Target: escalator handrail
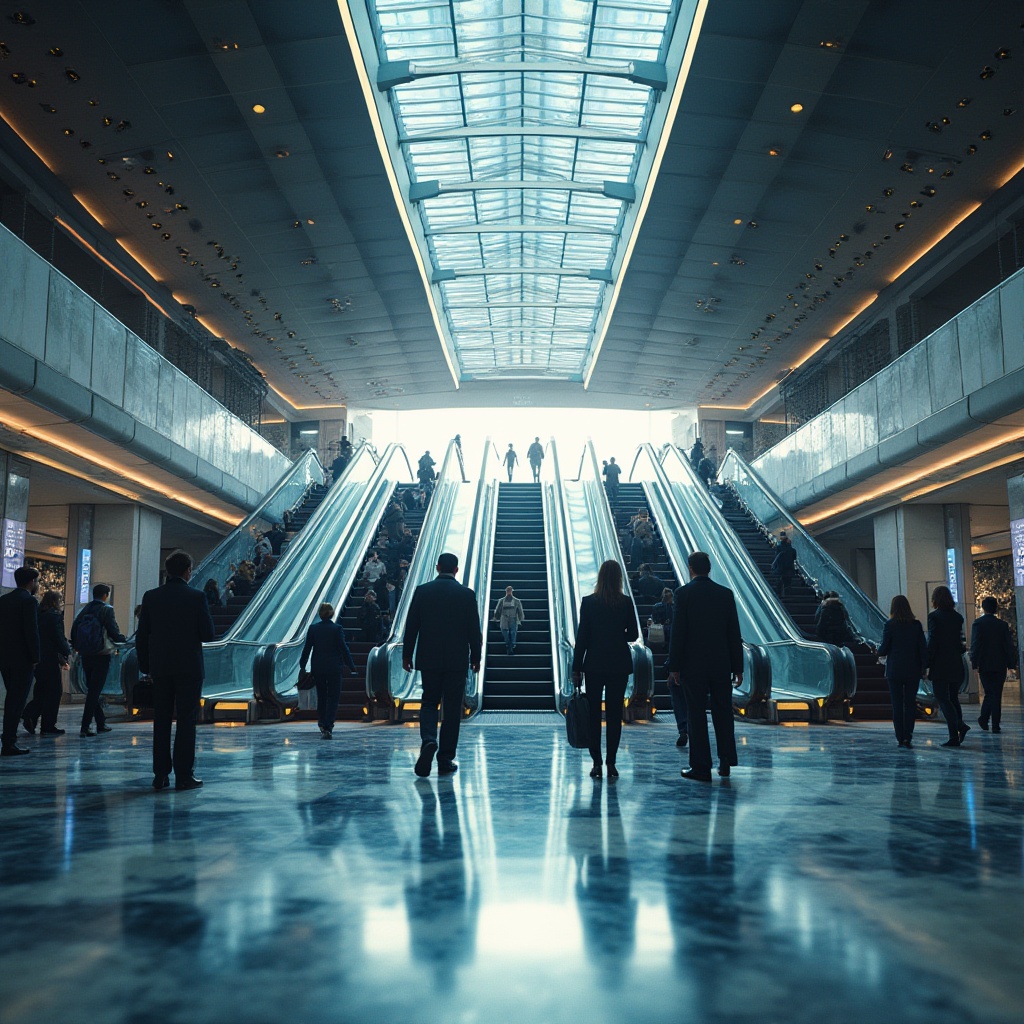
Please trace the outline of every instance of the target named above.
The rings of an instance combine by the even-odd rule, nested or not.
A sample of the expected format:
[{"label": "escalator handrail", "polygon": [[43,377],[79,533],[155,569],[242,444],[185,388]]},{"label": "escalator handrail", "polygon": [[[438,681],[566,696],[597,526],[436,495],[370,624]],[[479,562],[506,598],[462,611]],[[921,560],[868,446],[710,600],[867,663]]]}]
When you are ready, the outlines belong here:
[{"label": "escalator handrail", "polygon": [[[409,607],[416,588],[434,577],[437,557],[440,553],[439,541],[449,520],[459,487],[466,479],[457,443],[453,440],[448,445],[423,522],[388,636],[383,643],[372,649],[367,661],[366,678],[367,697],[381,700],[408,699],[408,684],[401,693],[392,683],[390,669],[392,652],[402,646]],[[407,682],[411,685],[411,675]]]},{"label": "escalator handrail", "polygon": [[[594,533],[605,553],[603,560],[616,560],[622,569],[624,592],[632,603],[638,631],[638,639],[630,644],[633,666],[631,700],[646,700],[653,696],[654,684],[653,655],[643,639],[643,627],[632,591],[629,573],[619,541],[617,529],[604,484],[593,441],[588,437],[585,448],[585,456],[581,464],[580,480],[584,485],[584,493]],[[590,472],[584,480],[583,466],[589,462]]]},{"label": "escalator handrail", "polygon": [[544,486],[546,564],[551,612],[550,628],[555,705],[557,710],[562,711],[573,691],[571,668],[578,624],[579,588],[574,546],[571,540],[569,521],[565,498],[565,483],[562,479],[555,438],[548,441],[553,480]]},{"label": "escalator handrail", "polygon": [[[308,450],[286,470],[256,508],[247,516],[225,537],[204,558],[194,569],[190,581],[190,587],[201,589],[210,571],[208,567],[219,562],[238,536],[249,531],[258,522],[271,520],[265,513],[285,488],[301,475],[307,478],[307,485],[303,489],[301,501],[311,486],[324,483],[326,479],[326,474],[315,450]],[[274,518],[272,522],[280,522],[280,518]]]},{"label": "escalator handrail", "polygon": [[[763,500],[773,507],[790,532],[799,538],[800,545],[797,549],[812,552],[837,579],[811,578],[819,591],[829,589],[839,592],[855,627],[864,637],[877,645],[881,640],[881,633],[887,616],[861,589],[832,557],[782,504],[779,498],[752,467],[733,449],[729,449],[720,467],[717,480],[730,488],[762,529],[767,531],[768,527],[750,506],[736,482],[736,472],[729,473],[731,467],[746,475]],[[807,570],[802,560],[797,558],[802,570]]]}]

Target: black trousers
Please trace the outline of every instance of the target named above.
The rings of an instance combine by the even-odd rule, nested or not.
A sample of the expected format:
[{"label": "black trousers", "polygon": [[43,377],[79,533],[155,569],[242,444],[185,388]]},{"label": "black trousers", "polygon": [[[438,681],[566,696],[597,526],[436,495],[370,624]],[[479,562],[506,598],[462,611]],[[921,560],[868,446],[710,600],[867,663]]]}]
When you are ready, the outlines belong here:
[{"label": "black trousers", "polygon": [[97,726],[103,726],[105,722],[105,715],[100,702],[100,697],[104,688],[110,665],[110,655],[82,655],[82,666],[87,690],[81,727],[87,730],[94,718]]},{"label": "black trousers", "polygon": [[14,746],[16,742],[17,730],[32,685],[33,671],[32,666],[25,667],[0,664],[0,671],[7,691],[5,701],[2,732],[2,747]]},{"label": "black trousers", "polygon": [[591,739],[590,754],[595,763],[601,764],[601,716],[602,692],[607,707],[606,720],[606,759],[609,764],[615,763],[621,736],[623,703],[628,681],[628,674],[596,673],[588,670],[585,674],[585,692],[588,699],[590,714],[590,733]]},{"label": "black trousers", "polygon": [[[421,742],[433,741],[438,743],[437,761],[442,764],[452,761],[455,757],[461,722],[466,680],[466,670],[456,671],[435,671],[421,670],[423,692],[420,716],[420,726]],[[438,737],[438,705],[443,705],[443,719]]]},{"label": "black trousers", "polygon": [[1006,670],[995,672],[980,671],[979,675],[984,692],[984,696],[979,715],[980,721],[986,723],[990,720],[993,726],[999,726],[1001,721],[1001,702],[1003,689],[1006,677]]},{"label": "black trousers", "polygon": [[915,679],[888,679],[893,712],[893,724],[897,742],[906,742],[912,739],[916,717],[916,698],[919,682]]},{"label": "black trousers", "polygon": [[318,716],[318,726],[331,732],[334,728],[337,710],[339,702],[342,682],[342,675],[340,671],[335,673],[314,673],[314,677],[317,696]]},{"label": "black trousers", "polygon": [[[203,681],[193,677],[162,676],[153,674],[154,719],[153,730],[153,775],[170,775],[172,767],[177,781],[192,776],[195,760],[196,730],[196,715]],[[177,720],[172,757],[171,742],[172,717]]]},{"label": "black trousers", "polygon": [[719,762],[724,765],[732,766],[738,764],[735,740],[730,681],[728,676],[708,676],[688,677],[681,682],[687,705],[687,722],[689,741],[689,762],[692,769],[702,774],[711,772],[712,763],[706,709],[710,706]]},{"label": "black trousers", "polygon": [[32,700],[25,705],[22,717],[33,722],[38,718],[43,731],[55,729],[62,695],[62,686],[60,666],[45,666],[41,663],[36,667],[35,680]]},{"label": "black trousers", "polygon": [[933,691],[947,725],[950,739],[959,740],[959,731],[963,723],[962,710],[959,701],[959,692],[961,681],[952,682],[932,680]]}]

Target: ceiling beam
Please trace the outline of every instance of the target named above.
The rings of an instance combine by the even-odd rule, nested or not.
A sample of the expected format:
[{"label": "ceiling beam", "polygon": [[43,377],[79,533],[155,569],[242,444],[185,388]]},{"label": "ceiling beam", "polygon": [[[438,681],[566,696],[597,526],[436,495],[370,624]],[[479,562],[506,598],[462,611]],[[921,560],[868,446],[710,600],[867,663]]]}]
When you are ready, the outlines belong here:
[{"label": "ceiling beam", "polygon": [[618,232],[613,229],[578,226],[563,224],[556,225],[512,224],[504,226],[494,226],[486,225],[456,225],[426,229],[425,234],[429,236],[468,234],[474,235],[489,234],[568,234],[597,235],[617,237]]},{"label": "ceiling beam", "polygon": [[381,92],[423,78],[453,75],[547,74],[578,75],[589,74],[621,78],[660,91],[667,89],[667,69],[663,63],[636,60],[619,63],[604,63],[592,60],[576,61],[510,61],[422,63],[415,61],[402,60],[380,63],[377,73],[377,87]]},{"label": "ceiling beam", "polygon": [[631,183],[606,180],[602,182],[585,182],[561,179],[543,180],[489,180],[458,182],[447,184],[434,179],[411,183],[409,191],[409,200],[414,203],[446,194],[465,192],[542,190],[595,193],[614,200],[629,203],[635,202],[636,188]]},{"label": "ceiling beam", "polygon": [[605,141],[638,145],[646,140],[637,134],[622,134],[596,128],[570,127],[560,127],[548,125],[539,125],[531,127],[513,126],[466,126],[412,134],[402,134],[398,144],[405,145],[413,143],[482,138],[526,137],[561,138]]}]

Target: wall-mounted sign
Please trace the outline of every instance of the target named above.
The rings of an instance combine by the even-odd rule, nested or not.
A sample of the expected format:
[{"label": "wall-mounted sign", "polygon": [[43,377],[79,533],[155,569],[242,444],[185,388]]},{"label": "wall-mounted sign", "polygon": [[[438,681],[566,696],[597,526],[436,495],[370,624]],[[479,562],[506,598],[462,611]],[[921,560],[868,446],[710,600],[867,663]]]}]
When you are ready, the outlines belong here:
[{"label": "wall-mounted sign", "polygon": [[1024,587],[1024,519],[1012,520],[1010,525],[1012,557],[1014,570],[1014,582],[1016,587]]},{"label": "wall-mounted sign", "polygon": [[91,573],[91,549],[84,548],[80,554],[78,579],[79,585],[79,590],[78,599],[79,603],[84,604],[88,603],[90,599]]},{"label": "wall-mounted sign", "polygon": [[0,581],[4,587],[15,587],[14,571],[24,563],[26,535],[26,523],[18,520],[4,518],[2,522],[2,537],[3,551],[2,574]]},{"label": "wall-mounted sign", "polygon": [[947,558],[947,581],[954,603],[959,603],[959,597],[958,576],[956,566],[956,549],[952,548],[947,548],[946,552]]}]

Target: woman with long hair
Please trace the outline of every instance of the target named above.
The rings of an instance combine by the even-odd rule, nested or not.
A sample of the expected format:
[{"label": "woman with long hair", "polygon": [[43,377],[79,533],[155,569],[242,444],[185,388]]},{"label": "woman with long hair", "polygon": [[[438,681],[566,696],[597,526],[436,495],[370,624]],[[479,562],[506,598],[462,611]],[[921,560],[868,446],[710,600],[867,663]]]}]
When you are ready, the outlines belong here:
[{"label": "woman with long hair", "polygon": [[963,654],[966,649],[964,634],[964,618],[956,609],[950,589],[946,586],[937,586],[932,593],[931,605],[934,610],[928,615],[927,665],[935,696],[947,724],[949,739],[941,746],[960,747],[970,727],[964,723],[958,694],[964,677]]},{"label": "woman with long hair", "polygon": [[908,600],[905,595],[895,595],[890,603],[890,616],[883,628],[882,639],[877,652],[884,661],[886,679],[889,686],[893,711],[893,723],[898,747],[911,748],[916,714],[916,697],[920,680],[926,668],[927,655],[924,634],[921,624],[914,616]]},{"label": "woman with long hair", "polygon": [[40,644],[40,659],[35,669],[35,680],[33,698],[22,711],[23,723],[28,732],[34,733],[37,719],[41,722],[41,735],[63,735],[65,730],[57,728],[57,719],[62,693],[61,668],[67,666],[71,652],[71,646],[64,633],[64,600],[61,591],[49,590],[43,596],[39,607],[38,620]]},{"label": "woman with long hair", "polygon": [[635,605],[623,592],[623,574],[620,562],[609,560],[601,564],[594,593],[582,599],[572,668],[574,683],[578,686],[585,676],[585,688],[590,710],[590,751],[593,763],[589,776],[599,780],[602,776],[601,735],[602,694],[607,708],[606,768],[610,779],[617,779],[616,756],[621,734],[623,703],[628,680],[632,670],[632,659],[629,644],[638,639],[639,632]]}]

